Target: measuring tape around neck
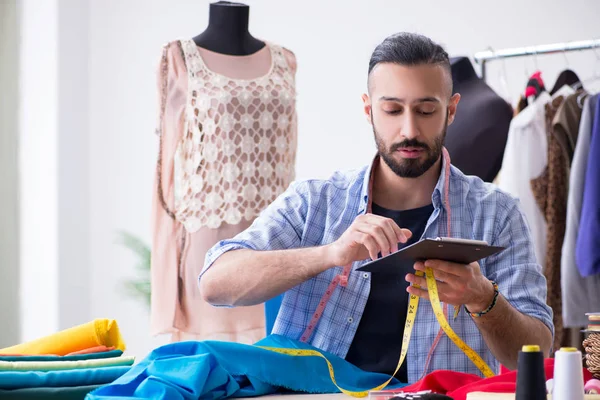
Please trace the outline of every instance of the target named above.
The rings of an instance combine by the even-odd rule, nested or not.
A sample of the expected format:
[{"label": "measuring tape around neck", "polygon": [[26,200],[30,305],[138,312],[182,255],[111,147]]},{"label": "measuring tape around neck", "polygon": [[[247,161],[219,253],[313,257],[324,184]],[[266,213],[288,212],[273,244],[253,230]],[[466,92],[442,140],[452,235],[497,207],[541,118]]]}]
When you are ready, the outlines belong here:
[{"label": "measuring tape around neck", "polygon": [[[415,295],[410,295],[409,303],[402,342],[402,346],[399,361],[395,370],[389,380],[374,388],[362,391],[352,391],[344,389],[337,384],[333,367],[325,355],[318,351],[312,350],[258,346],[264,349],[292,356],[315,356],[323,358],[327,364],[330,377],[334,385],[343,393],[350,396],[359,398],[368,396],[369,391],[374,391],[383,389],[393,380],[394,375],[398,372],[406,357],[418,308],[419,301],[419,297]],[[440,302],[436,282],[432,271],[430,267],[426,267],[425,275],[421,270],[415,273],[420,276],[426,275],[427,286],[431,304],[436,318],[442,329],[446,334],[464,353],[477,367],[486,378],[494,376],[493,371],[479,355],[463,341],[457,335],[450,326],[443,312]],[[418,288],[420,285],[413,285]]]}]

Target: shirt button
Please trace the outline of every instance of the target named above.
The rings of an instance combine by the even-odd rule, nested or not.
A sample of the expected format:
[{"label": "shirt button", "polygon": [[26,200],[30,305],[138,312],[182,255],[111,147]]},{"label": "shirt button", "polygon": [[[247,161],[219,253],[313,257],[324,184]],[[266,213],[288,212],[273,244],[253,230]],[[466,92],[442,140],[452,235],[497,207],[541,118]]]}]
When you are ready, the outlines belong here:
[{"label": "shirt button", "polygon": [[352,323],[353,322],[353,318],[351,317],[348,318],[348,323]]},{"label": "shirt button", "polygon": [[366,272],[364,273],[363,274],[363,278],[367,279],[369,276],[370,275]]}]

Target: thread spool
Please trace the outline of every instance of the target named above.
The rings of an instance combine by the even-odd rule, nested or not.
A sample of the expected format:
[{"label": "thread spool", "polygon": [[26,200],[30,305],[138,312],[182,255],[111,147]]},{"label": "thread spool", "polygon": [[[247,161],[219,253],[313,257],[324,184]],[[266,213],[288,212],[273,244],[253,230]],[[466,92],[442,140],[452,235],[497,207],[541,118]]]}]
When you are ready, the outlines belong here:
[{"label": "thread spool", "polygon": [[585,351],[585,359],[587,368],[596,379],[600,379],[600,313],[587,313],[589,322],[587,330],[583,330],[587,337],[583,342],[583,347]]},{"label": "thread spool", "polygon": [[586,395],[587,394],[600,394],[600,380],[596,379],[592,379],[587,382],[586,382],[584,387]]},{"label": "thread spool", "polygon": [[562,348],[555,353],[554,376],[554,382],[552,396],[553,400],[584,400],[584,389],[582,355],[580,351],[575,348]]},{"label": "thread spool", "polygon": [[515,400],[546,400],[547,396],[546,387],[546,382],[544,366],[544,357],[538,345],[526,345],[519,352],[517,370],[517,380]]}]

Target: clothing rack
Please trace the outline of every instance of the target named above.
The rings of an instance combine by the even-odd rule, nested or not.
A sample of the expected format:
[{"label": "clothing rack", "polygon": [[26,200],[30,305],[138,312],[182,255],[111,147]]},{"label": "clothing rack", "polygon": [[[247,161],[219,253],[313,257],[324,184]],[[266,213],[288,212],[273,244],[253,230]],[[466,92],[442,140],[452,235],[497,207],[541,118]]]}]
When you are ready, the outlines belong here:
[{"label": "clothing rack", "polygon": [[481,79],[486,80],[486,63],[493,60],[501,59],[525,56],[535,56],[544,54],[563,53],[573,51],[587,50],[600,48],[600,39],[586,40],[566,42],[543,45],[523,47],[512,48],[497,50],[490,49],[485,51],[477,52],[474,56],[474,60],[481,65]]}]

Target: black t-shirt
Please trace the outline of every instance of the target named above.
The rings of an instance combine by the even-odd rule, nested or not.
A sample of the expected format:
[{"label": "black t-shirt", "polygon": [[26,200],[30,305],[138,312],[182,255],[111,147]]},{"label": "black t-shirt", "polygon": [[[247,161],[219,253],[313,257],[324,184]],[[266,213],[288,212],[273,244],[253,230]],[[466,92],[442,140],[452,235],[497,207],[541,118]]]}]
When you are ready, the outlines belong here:
[{"label": "black t-shirt", "polygon": [[[406,273],[414,272],[413,263],[398,266],[397,272],[372,272],[371,277],[371,287],[369,297],[351,346],[346,357],[347,361],[366,371],[384,373],[391,375],[396,369],[401,350],[403,334],[407,313],[409,295],[406,291],[408,284],[405,279]],[[413,234],[406,244],[399,244],[399,249],[420,240],[428,220],[434,209],[432,204],[420,208],[402,211],[388,210],[373,203],[372,210],[374,214],[393,219],[399,227],[409,229]],[[395,377],[402,382],[407,382],[406,359]]]}]

